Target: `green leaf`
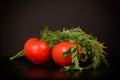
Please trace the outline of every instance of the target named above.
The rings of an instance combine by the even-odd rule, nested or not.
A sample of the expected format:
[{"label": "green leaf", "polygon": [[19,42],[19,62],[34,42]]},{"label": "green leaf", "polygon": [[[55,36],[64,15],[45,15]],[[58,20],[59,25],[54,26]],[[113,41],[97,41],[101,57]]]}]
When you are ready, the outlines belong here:
[{"label": "green leaf", "polygon": [[83,46],[81,53],[87,54],[85,53],[87,53],[87,49],[84,47]]},{"label": "green leaf", "polygon": [[69,55],[73,54],[73,52],[74,52],[78,49],[76,48],[78,47],[74,46],[72,47],[67,51],[63,53],[62,57],[64,58]]},{"label": "green leaf", "polygon": [[101,58],[101,62],[105,64],[107,68],[108,66],[109,68],[109,64],[105,57],[106,56],[102,54],[100,57]]}]

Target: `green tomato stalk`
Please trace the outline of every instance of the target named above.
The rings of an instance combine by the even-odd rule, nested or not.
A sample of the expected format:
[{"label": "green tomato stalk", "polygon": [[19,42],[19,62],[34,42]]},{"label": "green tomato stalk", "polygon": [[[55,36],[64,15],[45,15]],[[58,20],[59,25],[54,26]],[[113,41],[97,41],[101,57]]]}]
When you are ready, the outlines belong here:
[{"label": "green tomato stalk", "polygon": [[13,56],[8,59],[12,60],[16,58],[18,58],[24,56],[24,51],[22,50]]}]

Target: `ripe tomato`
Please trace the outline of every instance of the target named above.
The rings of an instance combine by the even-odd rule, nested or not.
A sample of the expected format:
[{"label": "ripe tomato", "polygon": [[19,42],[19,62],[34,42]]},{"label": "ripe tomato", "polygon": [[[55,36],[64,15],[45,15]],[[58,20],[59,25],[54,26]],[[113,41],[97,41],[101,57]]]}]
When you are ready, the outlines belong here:
[{"label": "ripe tomato", "polygon": [[[67,51],[72,47],[75,45],[78,46],[74,43],[65,41],[63,41],[59,43],[54,46],[52,50],[52,55],[53,59],[58,65],[63,66],[67,66],[71,64],[72,60],[72,59],[71,55],[67,56],[64,58],[62,57],[63,53]],[[79,49],[79,51],[80,51],[80,50]]]},{"label": "ripe tomato", "polygon": [[44,41],[40,40],[37,38],[31,38],[27,40],[24,46],[24,52],[26,57],[31,61],[36,64],[41,64],[45,63],[50,59],[51,55],[51,51],[48,44]]}]

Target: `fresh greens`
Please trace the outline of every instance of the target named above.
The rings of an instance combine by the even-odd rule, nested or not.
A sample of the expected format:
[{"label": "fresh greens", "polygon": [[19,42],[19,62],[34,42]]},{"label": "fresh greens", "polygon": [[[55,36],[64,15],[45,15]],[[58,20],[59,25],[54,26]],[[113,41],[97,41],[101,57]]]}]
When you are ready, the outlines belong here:
[{"label": "fresh greens", "polygon": [[[103,43],[100,42],[96,39],[98,38],[92,37],[94,36],[88,34],[83,31],[82,30],[80,27],[68,29],[63,28],[63,29],[61,32],[60,30],[52,31],[48,30],[48,28],[46,27],[41,31],[41,35],[40,35],[42,40],[46,41],[50,45],[51,49],[55,44],[60,42],[61,41],[66,41],[78,43],[81,47],[82,45],[82,50],[79,52],[76,51],[78,48],[74,46],[75,47],[70,48],[68,51],[63,54],[63,58],[68,55],[71,55],[72,57],[72,64],[69,66],[65,66],[64,69],[65,71],[72,70],[79,70],[81,71],[85,69],[95,69],[99,66],[100,66],[101,63],[105,63],[108,67],[108,63],[105,57],[105,50],[104,52],[105,45],[104,47]],[[87,65],[84,66],[80,63],[83,62],[81,63],[86,63],[90,58],[90,62],[92,62]],[[80,60],[79,59],[79,55],[82,54],[84,55],[84,58]]]}]

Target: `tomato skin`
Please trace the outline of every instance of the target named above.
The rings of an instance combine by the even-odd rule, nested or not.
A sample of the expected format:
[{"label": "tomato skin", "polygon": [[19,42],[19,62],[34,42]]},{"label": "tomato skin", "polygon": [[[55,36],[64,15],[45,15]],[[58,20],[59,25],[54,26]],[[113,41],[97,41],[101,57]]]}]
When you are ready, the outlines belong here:
[{"label": "tomato skin", "polygon": [[40,40],[37,38],[31,38],[27,40],[24,46],[24,52],[26,57],[31,61],[36,64],[43,64],[49,61],[49,60],[51,56],[51,51],[48,44],[44,41]]},{"label": "tomato skin", "polygon": [[53,59],[58,65],[62,66],[66,66],[70,65],[72,61],[72,57],[70,55],[65,57],[66,58],[62,58],[63,53],[69,50],[69,48],[73,47],[75,44],[70,42],[64,41],[63,41],[59,43],[54,46],[52,50],[52,55]]}]

